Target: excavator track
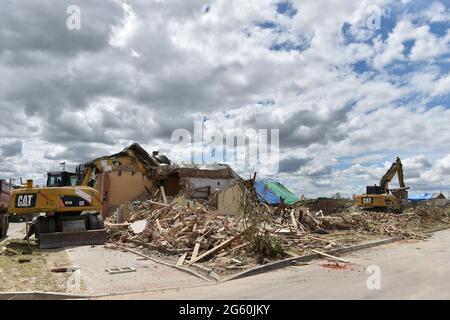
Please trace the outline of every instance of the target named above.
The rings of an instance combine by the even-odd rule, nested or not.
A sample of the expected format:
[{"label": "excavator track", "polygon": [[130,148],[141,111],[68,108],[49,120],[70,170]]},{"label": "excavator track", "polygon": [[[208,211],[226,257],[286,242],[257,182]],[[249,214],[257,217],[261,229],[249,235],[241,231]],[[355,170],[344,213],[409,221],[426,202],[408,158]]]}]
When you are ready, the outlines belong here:
[{"label": "excavator track", "polygon": [[107,235],[106,230],[88,230],[90,231],[78,232],[58,232],[45,234],[41,234],[38,240],[39,242],[39,248],[44,249],[52,249],[57,248],[74,246],[95,245],[101,245],[105,243]]},{"label": "excavator track", "polygon": [[88,245],[100,245],[105,243],[107,239],[107,233],[104,227],[103,220],[99,214],[74,214],[72,215],[59,215],[42,217],[38,217],[33,223],[32,228],[41,249],[51,249],[64,247]]}]

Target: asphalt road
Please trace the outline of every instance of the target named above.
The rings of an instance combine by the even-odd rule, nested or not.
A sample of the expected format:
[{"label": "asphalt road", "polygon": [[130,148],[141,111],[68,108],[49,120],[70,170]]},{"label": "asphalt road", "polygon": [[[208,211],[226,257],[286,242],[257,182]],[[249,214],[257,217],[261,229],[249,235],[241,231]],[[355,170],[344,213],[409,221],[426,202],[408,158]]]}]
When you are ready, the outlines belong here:
[{"label": "asphalt road", "polygon": [[[426,241],[405,241],[351,253],[344,257],[352,263],[340,269],[333,269],[333,264],[326,266],[330,261],[324,260],[316,261],[309,265],[291,267],[243,279],[201,287],[131,294],[105,298],[114,299],[187,299],[254,299],[450,299],[450,274],[449,270],[450,252],[450,229],[433,234],[432,238]],[[369,275],[368,271],[374,272]]]}]

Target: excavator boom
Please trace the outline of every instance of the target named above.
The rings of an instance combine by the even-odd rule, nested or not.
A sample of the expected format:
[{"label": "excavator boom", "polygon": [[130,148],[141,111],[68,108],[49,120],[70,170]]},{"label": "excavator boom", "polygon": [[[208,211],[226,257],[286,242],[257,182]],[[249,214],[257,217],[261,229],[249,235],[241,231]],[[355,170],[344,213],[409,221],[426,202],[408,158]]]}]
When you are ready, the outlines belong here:
[{"label": "excavator boom", "polygon": [[388,193],[388,186],[391,181],[397,173],[398,177],[400,188],[405,188],[405,186],[403,176],[403,167],[401,161],[399,157],[398,156],[395,162],[394,162],[385,174],[380,181],[380,186],[382,190],[382,193]]}]

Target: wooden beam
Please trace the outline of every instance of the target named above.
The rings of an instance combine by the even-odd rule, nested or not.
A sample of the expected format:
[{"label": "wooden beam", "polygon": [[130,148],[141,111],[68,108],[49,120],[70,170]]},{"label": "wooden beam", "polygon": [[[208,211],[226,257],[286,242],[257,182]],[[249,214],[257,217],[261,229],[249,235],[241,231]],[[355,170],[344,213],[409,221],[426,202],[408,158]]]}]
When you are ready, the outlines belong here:
[{"label": "wooden beam", "polygon": [[160,189],[163,200],[165,204],[168,204],[167,198],[165,192],[164,187],[162,186],[160,186]]},{"label": "wooden beam", "polygon": [[150,200],[147,202],[150,202],[152,204],[158,205],[160,206],[167,207],[171,206],[171,204],[163,203]]},{"label": "wooden beam", "polygon": [[299,227],[296,219],[295,216],[294,212],[295,212],[293,208],[290,212],[291,220],[293,225],[295,229],[299,229]]},{"label": "wooden beam", "polygon": [[187,256],[188,252],[187,252],[183,254],[179,259],[176,265],[177,266],[182,266]]},{"label": "wooden beam", "polygon": [[156,225],[159,231],[160,233],[161,231],[161,233],[165,231],[164,227],[163,229],[160,223],[159,219],[156,219]]},{"label": "wooden beam", "polygon": [[206,252],[193,260],[190,261],[189,264],[192,264],[200,261],[227,247],[228,246],[243,235],[248,229],[245,230],[236,236],[231,238],[227,240],[215,247]]},{"label": "wooden beam", "polygon": [[340,261],[344,263],[350,263],[350,262],[344,259],[339,258],[323,252],[316,250],[312,249],[310,250],[320,255],[330,258]]},{"label": "wooden beam", "polygon": [[192,262],[193,261],[197,258],[199,252],[200,246],[201,245],[200,242],[196,242],[192,253],[190,261]]}]

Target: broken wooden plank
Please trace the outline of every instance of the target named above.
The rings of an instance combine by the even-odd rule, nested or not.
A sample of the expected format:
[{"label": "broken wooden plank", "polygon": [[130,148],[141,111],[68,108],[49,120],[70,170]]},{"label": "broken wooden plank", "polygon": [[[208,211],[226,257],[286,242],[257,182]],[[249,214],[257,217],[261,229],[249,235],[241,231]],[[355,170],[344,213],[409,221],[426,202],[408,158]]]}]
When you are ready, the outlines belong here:
[{"label": "broken wooden plank", "polygon": [[105,222],[105,226],[109,228],[125,228],[131,225],[132,224],[127,222],[125,223],[115,223]]},{"label": "broken wooden plank", "polygon": [[247,229],[242,232],[234,237],[231,238],[218,245],[201,255],[195,259],[190,261],[189,264],[194,264],[192,263],[198,262],[206,258],[223,249],[228,246],[243,235],[248,229]]},{"label": "broken wooden plank", "polygon": [[165,191],[163,186],[160,186],[160,189],[162,197],[164,204],[168,204],[168,201],[166,196]]},{"label": "broken wooden plank", "polygon": [[333,241],[319,237],[308,234],[304,236],[306,236],[306,237],[317,240],[324,242],[325,242],[332,245],[337,246],[337,244]]},{"label": "broken wooden plank", "polygon": [[176,264],[176,266],[182,266],[187,256],[188,252],[185,253],[181,256]]},{"label": "broken wooden plank", "polygon": [[166,207],[170,207],[171,205],[172,204],[163,203],[150,200],[147,201],[150,202],[152,204],[161,206]]},{"label": "broken wooden plank", "polygon": [[159,231],[160,232],[164,232],[165,230],[161,225],[159,219],[156,219],[156,224]]},{"label": "broken wooden plank", "polygon": [[320,226],[321,224],[317,219],[313,217],[311,213],[310,214],[309,209],[307,209],[306,214],[317,226]]},{"label": "broken wooden plank", "polygon": [[197,258],[200,247],[200,242],[196,242],[192,254],[190,261],[192,262],[193,261]]},{"label": "broken wooden plank", "polygon": [[344,263],[350,263],[350,262],[344,259],[340,258],[337,257],[314,249],[309,249],[312,251],[320,255],[333,259],[340,261]]},{"label": "broken wooden plank", "polygon": [[292,223],[295,229],[299,229],[299,227],[296,219],[295,216],[294,211],[295,213],[294,209],[290,211],[290,215]]}]

